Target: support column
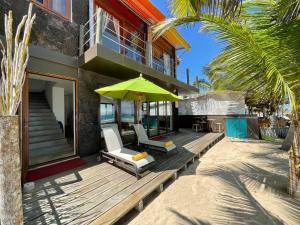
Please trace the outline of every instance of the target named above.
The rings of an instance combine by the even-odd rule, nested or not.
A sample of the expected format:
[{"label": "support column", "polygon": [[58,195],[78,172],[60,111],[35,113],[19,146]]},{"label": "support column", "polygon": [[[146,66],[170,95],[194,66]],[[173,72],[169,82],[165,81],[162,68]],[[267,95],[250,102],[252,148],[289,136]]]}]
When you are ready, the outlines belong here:
[{"label": "support column", "polygon": [[149,138],[150,136],[150,102],[147,102],[147,110],[146,108],[147,112],[147,134]]},{"label": "support column", "polygon": [[190,85],[190,72],[188,67],[186,70],[186,73],[187,85]]},{"label": "support column", "polygon": [[156,106],[157,114],[157,135],[160,135],[160,125],[159,110],[159,102],[156,102],[156,104],[157,108]]}]

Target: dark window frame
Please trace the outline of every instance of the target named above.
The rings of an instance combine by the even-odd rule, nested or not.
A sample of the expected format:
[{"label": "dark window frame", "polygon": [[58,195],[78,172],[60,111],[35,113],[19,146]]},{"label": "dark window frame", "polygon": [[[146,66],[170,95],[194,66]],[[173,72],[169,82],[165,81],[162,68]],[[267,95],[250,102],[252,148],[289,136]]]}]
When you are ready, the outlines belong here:
[{"label": "dark window frame", "polygon": [[51,8],[51,4],[52,0],[43,0],[43,3],[42,3],[37,0],[31,0],[36,6],[41,8],[45,10],[62,18],[66,20],[71,21],[71,1],[73,0],[66,0],[66,15],[64,15],[58,11],[55,10]]}]

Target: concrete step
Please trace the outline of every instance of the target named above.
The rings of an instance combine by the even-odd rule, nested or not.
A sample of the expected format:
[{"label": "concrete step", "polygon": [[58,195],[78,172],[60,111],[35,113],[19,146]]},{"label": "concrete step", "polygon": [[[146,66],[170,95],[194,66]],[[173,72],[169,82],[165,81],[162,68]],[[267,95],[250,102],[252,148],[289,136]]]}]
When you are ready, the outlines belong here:
[{"label": "concrete step", "polygon": [[53,124],[51,125],[47,125],[33,126],[29,126],[29,131],[34,131],[49,130],[56,130],[60,129],[59,125],[57,124]]},{"label": "concrete step", "polygon": [[29,100],[29,104],[30,106],[37,105],[49,105],[47,101],[45,100]]},{"label": "concrete step", "polygon": [[30,110],[33,109],[50,109],[50,107],[46,104],[33,104],[35,105],[31,105],[29,106]]},{"label": "concrete step", "polygon": [[56,119],[54,115],[52,114],[50,115],[42,115],[29,117],[29,122],[36,121],[43,121],[47,120],[48,121],[53,120],[51,121],[55,120],[56,122]]},{"label": "concrete step", "polygon": [[29,144],[42,142],[54,140],[63,139],[65,138],[63,134],[61,133],[59,134],[53,134],[41,136],[32,137],[29,139],[29,143],[31,143]]},{"label": "concrete step", "polygon": [[41,136],[48,135],[56,134],[61,133],[61,130],[59,129],[55,130],[49,130],[33,131],[29,132],[29,138]]},{"label": "concrete step", "polygon": [[53,113],[51,109],[49,108],[30,108],[29,111],[29,113]]},{"label": "concrete step", "polygon": [[40,120],[34,121],[36,120],[29,121],[29,127],[34,126],[50,125],[58,125],[57,121],[53,118],[53,119],[44,120]]},{"label": "concrete step", "polygon": [[66,145],[67,143],[66,139],[57,139],[59,140],[54,140],[42,142],[35,143],[29,144],[29,147],[30,151],[44,148],[59,146]]},{"label": "concrete step", "polygon": [[31,113],[30,111],[29,116],[30,117],[34,117],[49,116],[53,116],[53,113],[51,112],[43,112],[39,113],[33,112]]}]

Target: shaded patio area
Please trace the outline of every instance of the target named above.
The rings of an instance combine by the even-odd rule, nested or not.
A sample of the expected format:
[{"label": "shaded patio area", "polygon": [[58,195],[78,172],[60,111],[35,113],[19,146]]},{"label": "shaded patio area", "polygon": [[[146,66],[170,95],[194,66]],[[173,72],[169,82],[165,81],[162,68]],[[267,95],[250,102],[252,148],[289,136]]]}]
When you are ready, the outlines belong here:
[{"label": "shaded patio area", "polygon": [[37,181],[35,188],[32,192],[23,194],[25,224],[110,224],[116,222],[128,212],[135,207],[140,210],[143,208],[143,199],[156,190],[163,191],[164,183],[172,178],[176,180],[178,171],[187,167],[188,163],[194,162],[194,159],[199,157],[206,151],[224,137],[222,133],[195,133],[188,130],[181,130],[180,132],[166,137],[174,142],[178,147],[179,153],[167,156],[160,153],[150,152],[156,159],[156,165],[150,170],[148,174],[141,179],[137,180],[134,175],[127,172],[106,162],[97,162],[96,155],[85,158],[89,163],[79,168]]}]

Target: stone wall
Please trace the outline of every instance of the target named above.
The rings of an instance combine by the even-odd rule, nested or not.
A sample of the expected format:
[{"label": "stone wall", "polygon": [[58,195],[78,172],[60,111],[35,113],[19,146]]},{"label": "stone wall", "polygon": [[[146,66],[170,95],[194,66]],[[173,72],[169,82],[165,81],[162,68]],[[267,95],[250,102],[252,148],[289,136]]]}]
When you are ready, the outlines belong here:
[{"label": "stone wall", "polygon": [[[37,16],[33,26],[30,43],[63,53],[63,54],[71,56],[78,56],[79,36],[79,25],[84,24],[88,19],[88,0],[72,0],[72,17],[71,21],[58,16],[55,14],[34,5],[33,11]],[[14,25],[14,30],[16,30],[17,25],[21,20],[23,15],[27,14],[28,5],[30,1],[26,0],[0,0],[0,35],[4,35],[4,14],[11,10],[13,11]]]},{"label": "stone wall", "polygon": [[106,76],[89,71],[79,69],[78,73],[79,101],[79,152],[80,156],[84,156],[93,154],[99,152],[101,144],[100,136],[99,113],[99,107],[100,99],[98,94],[94,90],[114,83],[119,82],[119,80]]}]

